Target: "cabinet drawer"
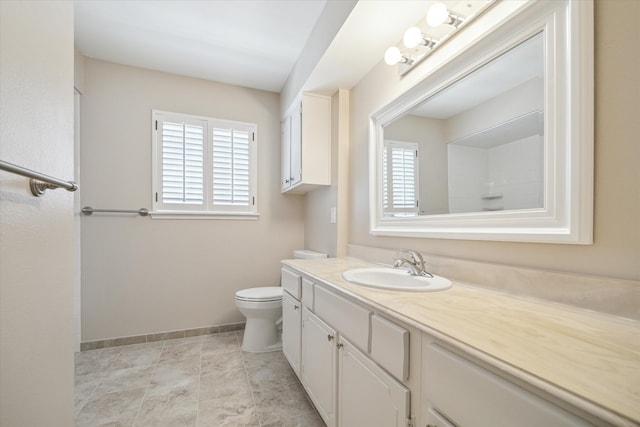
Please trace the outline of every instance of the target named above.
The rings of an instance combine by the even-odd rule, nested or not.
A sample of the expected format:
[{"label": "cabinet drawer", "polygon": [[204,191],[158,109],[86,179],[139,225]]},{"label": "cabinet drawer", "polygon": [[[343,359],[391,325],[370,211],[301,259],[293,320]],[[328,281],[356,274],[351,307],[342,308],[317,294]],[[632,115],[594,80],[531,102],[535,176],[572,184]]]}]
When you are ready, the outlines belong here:
[{"label": "cabinet drawer", "polygon": [[427,347],[424,361],[425,379],[424,389],[426,398],[435,410],[459,427],[488,427],[503,426],[536,427],[545,426],[582,427],[591,426],[591,424],[530,392],[475,364],[439,346],[432,344]]},{"label": "cabinet drawer", "polygon": [[281,268],[281,284],[282,288],[291,294],[294,298],[300,299],[301,291],[301,276],[286,268]]},{"label": "cabinet drawer", "polygon": [[401,380],[407,379],[409,375],[409,332],[405,329],[377,315],[373,315],[371,319],[371,357],[380,365],[397,378]]},{"label": "cabinet drawer", "polygon": [[314,294],[314,283],[307,279],[303,278],[301,284],[302,292],[302,296],[301,300],[304,306],[308,308],[309,310],[313,310]]},{"label": "cabinet drawer", "polygon": [[321,286],[314,286],[314,304],[316,314],[350,340],[355,345],[366,352],[369,352],[369,320],[371,312],[335,294]]}]

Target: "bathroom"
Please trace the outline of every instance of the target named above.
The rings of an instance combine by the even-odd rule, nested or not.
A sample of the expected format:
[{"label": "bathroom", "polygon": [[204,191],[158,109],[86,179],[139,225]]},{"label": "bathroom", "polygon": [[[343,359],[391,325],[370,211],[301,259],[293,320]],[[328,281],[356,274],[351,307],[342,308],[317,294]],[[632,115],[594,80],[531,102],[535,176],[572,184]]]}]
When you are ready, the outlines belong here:
[{"label": "bathroom", "polygon": [[[2,159],[58,177],[78,177],[80,201],[62,190],[49,191],[39,200],[29,194],[25,179],[2,172],[1,303],[2,311],[2,401],[0,425],[73,425],[73,353],[84,343],[242,323],[244,319],[233,303],[237,289],[280,284],[281,260],[291,258],[294,249],[306,248],[326,253],[331,257],[354,256],[390,264],[399,248],[417,249],[438,273],[455,260],[514,269],[515,276],[522,269],[580,275],[605,286],[619,282],[637,288],[640,277],[640,208],[637,133],[637,48],[639,8],[635,1],[594,1],[595,82],[593,244],[564,244],[407,237],[374,235],[370,233],[369,117],[425,76],[428,60],[403,77],[382,61],[383,47],[371,69],[358,70],[358,49],[351,50],[354,63],[344,62],[344,73],[357,75],[329,92],[331,107],[331,184],[300,195],[281,193],[280,121],[303,85],[293,77],[279,90],[257,90],[89,58],[74,48],[74,7],[72,2],[1,2],[2,132]],[[257,219],[170,219],[125,215],[80,215],[81,207],[131,209],[152,208],[151,110],[158,110],[257,123],[259,144]],[[327,2],[326,17],[335,32],[369,2]],[[80,150],[74,150],[74,105],[70,89],[74,84],[80,93]],[[631,312],[639,306],[637,299],[603,292],[602,300]],[[317,63],[322,54],[310,48],[303,51],[297,78],[306,81],[305,61]],[[586,300],[585,291],[572,291],[566,300]],[[466,280],[483,281],[490,273],[472,274]],[[551,287],[535,283],[535,293],[544,294]],[[352,42],[366,45],[368,31]],[[394,43],[401,38],[403,29],[394,30]],[[14,63],[21,64],[22,71],[15,74]],[[82,281],[81,299],[75,286]],[[332,39],[317,41],[327,47]],[[321,76],[336,73],[325,68]],[[472,25],[459,35],[474,31]]]}]

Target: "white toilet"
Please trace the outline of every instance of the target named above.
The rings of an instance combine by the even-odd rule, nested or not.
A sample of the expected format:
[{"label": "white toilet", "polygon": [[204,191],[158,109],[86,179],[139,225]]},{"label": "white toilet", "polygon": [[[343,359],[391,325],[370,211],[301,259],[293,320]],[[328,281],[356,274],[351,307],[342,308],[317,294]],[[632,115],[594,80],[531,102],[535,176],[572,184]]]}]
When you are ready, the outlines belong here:
[{"label": "white toilet", "polygon": [[[235,292],[235,305],[246,318],[246,322],[242,346],[242,350],[248,352],[267,352],[281,349],[282,291],[282,287],[260,287],[245,289]],[[327,254],[306,250],[295,250],[293,258],[326,258]]]}]

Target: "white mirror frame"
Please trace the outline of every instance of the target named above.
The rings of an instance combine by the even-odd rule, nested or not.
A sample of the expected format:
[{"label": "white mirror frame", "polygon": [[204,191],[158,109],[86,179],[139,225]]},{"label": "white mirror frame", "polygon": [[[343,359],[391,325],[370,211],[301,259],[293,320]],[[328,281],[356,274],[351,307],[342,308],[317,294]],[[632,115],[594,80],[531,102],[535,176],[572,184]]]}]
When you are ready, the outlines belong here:
[{"label": "white mirror frame", "polygon": [[[593,114],[594,109],[593,56],[593,2],[589,0],[532,1],[514,16],[482,37],[389,104],[370,116],[370,230],[372,235],[477,240],[585,244],[593,243]],[[541,31],[544,35],[545,61],[545,105],[544,156],[545,184],[544,207],[540,209],[434,215],[399,218],[384,217],[382,203],[382,150],[384,138],[383,128],[413,108],[501,54]]]}]

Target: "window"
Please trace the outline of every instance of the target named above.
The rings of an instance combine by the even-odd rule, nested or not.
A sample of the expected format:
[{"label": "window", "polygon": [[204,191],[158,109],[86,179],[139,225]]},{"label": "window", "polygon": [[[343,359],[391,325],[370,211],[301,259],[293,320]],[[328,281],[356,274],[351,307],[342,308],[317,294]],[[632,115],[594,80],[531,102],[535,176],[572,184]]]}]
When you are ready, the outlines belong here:
[{"label": "window", "polygon": [[153,165],[153,210],[155,214],[170,213],[184,215],[257,215],[256,172],[256,125],[252,124],[173,113],[152,111],[154,164]]},{"label": "window", "polygon": [[414,216],[418,214],[418,143],[394,141],[388,140],[384,142],[383,163],[383,208],[385,215],[394,216]]}]

